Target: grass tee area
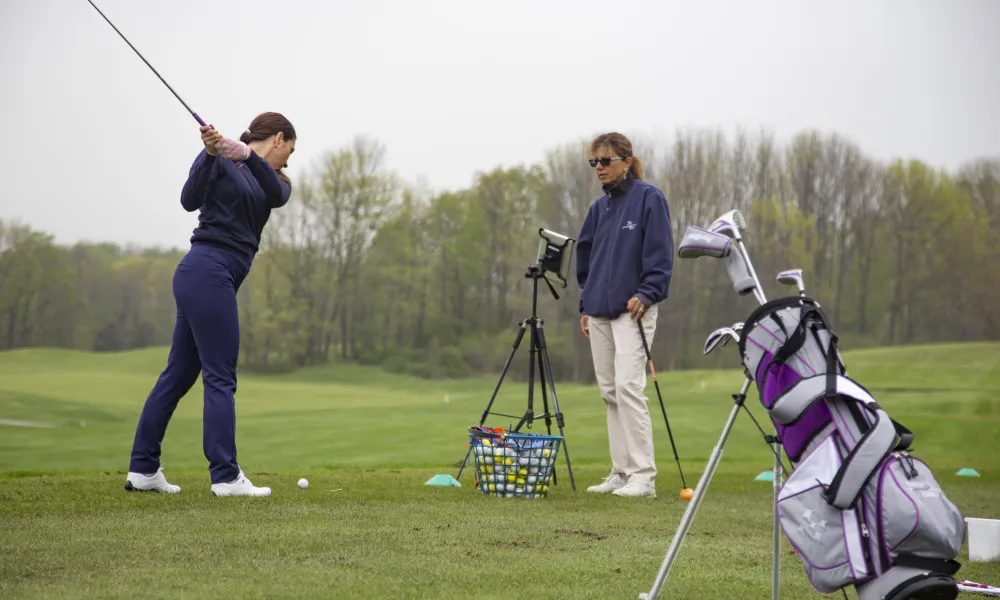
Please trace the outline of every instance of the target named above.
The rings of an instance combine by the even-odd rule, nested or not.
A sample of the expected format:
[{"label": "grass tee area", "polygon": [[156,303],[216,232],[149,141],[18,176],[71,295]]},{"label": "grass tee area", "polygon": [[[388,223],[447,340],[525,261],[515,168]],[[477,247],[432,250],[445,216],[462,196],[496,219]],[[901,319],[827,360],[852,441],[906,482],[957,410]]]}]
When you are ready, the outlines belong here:
[{"label": "grass tee area", "polygon": [[[652,380],[647,389],[653,415],[659,473],[656,499],[631,499],[585,493],[609,468],[604,407],[595,387],[556,384],[578,491],[572,492],[563,455],[557,465],[558,482],[542,500],[491,499],[472,488],[472,470],[463,472],[461,489],[423,486],[433,474],[457,474],[455,463],[464,456],[468,426],[477,424],[496,378],[441,382],[410,379],[375,369],[339,365],[285,376],[241,377],[237,394],[237,457],[253,483],[274,489],[269,499],[211,497],[201,438],[202,390],[200,381],[179,406],[164,443],[165,473],[184,490],[177,496],[126,493],[123,486],[134,429],[140,409],[166,358],[166,349],[104,355],[45,350],[0,353],[0,420],[45,423],[52,427],[0,426],[0,598],[565,598],[635,598],[650,587],[686,506]],[[870,390],[890,415],[916,433],[915,454],[928,463],[950,498],[966,516],[1000,518],[1000,344],[965,344],[845,352],[849,374]],[[715,599],[770,598],[771,484],[753,479],[773,464],[769,450],[744,412],[729,438],[719,469],[660,598]],[[688,486],[695,487],[743,379],[740,370],[662,373],[660,383]],[[782,598],[817,598],[788,543],[782,543]],[[526,383],[506,380],[494,410],[520,415],[526,405]],[[968,563],[965,549],[958,577],[1000,585],[1000,564]],[[747,405],[761,423],[769,424],[754,392]],[[962,467],[976,468],[979,479],[954,475]],[[306,491],[295,486],[301,476],[311,483]],[[541,411],[541,393],[536,386],[536,411]],[[486,425],[509,427],[495,419]]]}]

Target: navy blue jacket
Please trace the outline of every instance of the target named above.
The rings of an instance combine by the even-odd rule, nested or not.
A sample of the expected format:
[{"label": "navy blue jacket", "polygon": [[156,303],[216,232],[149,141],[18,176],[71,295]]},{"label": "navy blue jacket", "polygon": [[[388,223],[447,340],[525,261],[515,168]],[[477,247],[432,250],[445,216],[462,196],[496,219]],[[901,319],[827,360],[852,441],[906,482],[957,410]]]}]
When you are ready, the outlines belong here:
[{"label": "navy blue jacket", "polygon": [[627,310],[627,303],[631,297],[638,296],[648,307],[667,298],[673,267],[674,246],[668,204],[664,195],[656,186],[636,178],[629,172],[616,186],[603,186],[605,193],[591,205],[578,236],[576,257],[577,279],[582,289],[580,304],[581,314],[614,318]]},{"label": "navy blue jacket", "polygon": [[251,263],[258,250],[263,229],[269,218],[271,210],[286,205],[291,193],[291,186],[282,180],[271,165],[253,151],[246,162],[236,162],[210,155],[203,149],[195,159],[181,193],[181,203],[184,209],[190,212],[200,209],[199,223],[191,238],[191,244],[204,244],[221,247],[234,253]]}]

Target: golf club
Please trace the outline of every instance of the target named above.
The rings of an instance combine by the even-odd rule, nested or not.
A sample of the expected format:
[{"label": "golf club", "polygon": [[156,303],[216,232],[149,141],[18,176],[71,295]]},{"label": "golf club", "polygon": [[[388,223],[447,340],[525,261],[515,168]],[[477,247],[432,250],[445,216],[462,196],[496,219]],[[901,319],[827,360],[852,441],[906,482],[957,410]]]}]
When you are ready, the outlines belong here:
[{"label": "golf club", "polygon": [[740,338],[739,334],[733,329],[729,327],[723,327],[713,331],[706,339],[703,349],[703,354],[707,355],[720,345],[725,346],[730,340],[734,340],[738,343]]},{"label": "golf club", "polygon": [[806,295],[802,275],[802,269],[791,269],[779,273],[776,278],[777,282],[786,285],[796,285],[800,296],[804,297]]},{"label": "golf club", "polygon": [[732,210],[717,218],[707,229],[712,233],[721,233],[733,239],[736,243],[746,269],[755,284],[753,291],[759,303],[764,305],[767,301],[742,240],[741,229],[746,228],[746,222],[739,210]]},{"label": "golf club", "polygon": [[682,484],[682,494],[688,490],[681,466],[667,415],[652,360],[650,351],[641,320],[636,320],[639,330],[651,374],[666,424],[668,434],[678,468]]},{"label": "golf club", "polygon": [[201,126],[206,126],[205,122],[198,114],[193,111],[156,70],[114,25],[94,3],[92,0],[87,0],[94,8],[122,38],[164,84],[170,91],[181,103],[185,108],[195,119]]}]

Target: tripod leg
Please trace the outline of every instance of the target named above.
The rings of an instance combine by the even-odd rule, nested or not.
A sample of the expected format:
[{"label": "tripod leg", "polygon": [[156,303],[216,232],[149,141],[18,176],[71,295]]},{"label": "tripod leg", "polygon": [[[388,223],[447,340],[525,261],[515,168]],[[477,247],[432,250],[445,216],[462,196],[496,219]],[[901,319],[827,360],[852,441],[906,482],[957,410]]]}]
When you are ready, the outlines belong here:
[{"label": "tripod leg", "polygon": [[652,600],[656,598],[678,554],[684,539],[697,511],[700,507],[721,458],[724,445],[733,426],[751,381],[748,377],[738,395],[734,395],[734,406],[703,474],[697,485],[694,496],[684,514],[663,562],[650,591],[639,595],[640,600]]},{"label": "tripod leg", "polygon": [[571,462],[569,456],[568,446],[566,442],[564,431],[564,419],[558,404],[554,381],[545,343],[544,333],[540,326],[537,333],[540,347],[539,350],[542,368],[549,383],[557,424],[560,434],[563,438],[562,445],[565,456],[572,489],[576,492],[575,481],[572,471]]},{"label": "tripod leg", "polygon": [[524,322],[530,321],[531,339],[529,350],[528,394],[528,405],[525,414],[513,429],[514,432],[519,432],[522,426],[527,423],[529,430],[534,419],[533,404],[534,395],[537,336],[536,324],[533,317]]},{"label": "tripod leg", "polygon": [[[540,359],[539,364],[539,380],[543,403],[543,412],[548,435],[552,435],[552,421],[549,409],[548,397],[546,387],[547,378],[546,377],[546,370],[544,366],[547,361],[547,353],[544,354],[539,350]],[[553,469],[552,478],[553,485],[558,485],[557,473]],[[538,332],[539,338],[543,335],[540,328]]]},{"label": "tripod leg", "polygon": [[[495,401],[499,390],[522,340],[525,333],[525,322],[521,322],[511,349],[508,354],[506,361],[494,389],[490,399],[481,416],[479,424],[481,427],[485,422]],[[471,451],[471,444],[468,450],[456,476],[456,480],[460,478]]]},{"label": "tripod leg", "polygon": [[777,514],[777,503],[781,485],[782,469],[781,454],[781,443],[777,438],[773,445],[775,456],[775,460],[773,480],[773,494],[774,494],[772,511],[773,513],[773,541],[772,574],[772,600],[779,600],[780,565],[781,539],[780,524]]},{"label": "tripod leg", "polygon": [[523,322],[519,325],[519,329],[498,380],[490,399],[486,407],[483,412],[479,425],[483,426],[497,395],[499,390],[522,340],[526,330],[525,323]]},{"label": "tripod leg", "polygon": [[470,443],[469,447],[466,453],[464,458],[459,466],[459,470],[456,476],[456,480],[459,479],[464,469],[464,467],[468,462],[469,456],[471,453],[472,448],[472,444]]}]

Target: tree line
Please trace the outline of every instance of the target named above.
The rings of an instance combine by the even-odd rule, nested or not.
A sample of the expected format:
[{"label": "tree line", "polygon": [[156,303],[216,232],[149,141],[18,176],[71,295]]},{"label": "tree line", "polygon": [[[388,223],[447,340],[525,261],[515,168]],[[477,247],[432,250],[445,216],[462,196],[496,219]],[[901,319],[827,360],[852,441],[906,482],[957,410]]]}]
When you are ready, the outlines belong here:
[{"label": "tree line", "polygon": [[[275,373],[335,361],[351,361],[424,377],[459,377],[500,372],[521,321],[531,314],[532,282],[524,273],[536,260],[541,226],[576,238],[589,205],[602,194],[593,169],[586,163],[586,139],[551,149],[541,163],[482,171],[467,189],[437,193],[405,183],[384,164],[385,148],[375,139],[362,137],[329,151],[296,181],[290,204],[272,214],[253,269],[240,291],[241,369]],[[706,226],[727,210],[739,209],[746,218],[745,244],[768,298],[796,292],[773,281],[780,270],[802,267],[808,293],[823,305],[845,349],[879,345],[1000,339],[1000,273],[993,258],[1000,243],[1000,158],[973,160],[952,173],[915,160],[876,161],[845,136],[805,130],[783,145],[766,133],[681,130],[668,143],[634,136],[634,148],[646,165],[645,179],[659,186],[668,198],[676,247],[688,225]],[[169,344],[174,320],[171,278],[183,249],[123,248],[111,243],[59,245],[47,234],[15,222],[0,222],[0,350],[36,346],[115,351]],[[720,261],[675,258],[670,296],[662,306],[651,353],[658,370],[738,365],[732,351],[701,356],[703,339],[712,329],[744,319],[755,306],[752,296],[737,297]],[[592,381],[590,347],[579,331],[578,290],[574,273],[556,300],[541,283],[537,306],[556,380]],[[508,378],[526,378],[529,340],[526,335]]]}]

